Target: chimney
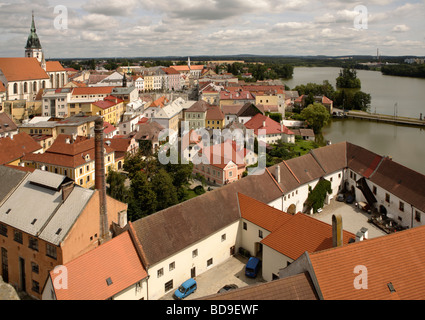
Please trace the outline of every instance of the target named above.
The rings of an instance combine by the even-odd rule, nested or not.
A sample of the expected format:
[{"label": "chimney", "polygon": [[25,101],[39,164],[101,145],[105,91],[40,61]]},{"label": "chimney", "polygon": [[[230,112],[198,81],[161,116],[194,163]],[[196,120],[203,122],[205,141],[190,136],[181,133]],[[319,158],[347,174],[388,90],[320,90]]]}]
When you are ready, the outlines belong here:
[{"label": "chimney", "polygon": [[360,230],[361,233],[362,231],[363,235],[364,240],[367,240],[368,238],[368,229],[364,227],[363,226]]},{"label": "chimney", "polygon": [[343,242],[343,232],[342,219],[341,215],[333,215],[332,218],[332,237],[333,247],[337,247],[342,246]]},{"label": "chimney", "polygon": [[280,176],[280,166],[279,164],[276,166],[275,177],[278,183],[282,182],[281,181]]},{"label": "chimney", "polygon": [[356,237],[355,242],[359,242],[364,240],[364,234],[360,231],[359,230],[356,234]]},{"label": "chimney", "polygon": [[95,188],[99,193],[100,227],[100,234],[99,241],[104,242],[109,240],[110,236],[109,231],[107,210],[106,201],[106,187],[105,174],[104,143],[103,130],[104,132],[103,122],[103,118],[99,117],[95,122],[95,184]]},{"label": "chimney", "polygon": [[65,201],[71,193],[73,191],[74,187],[74,183],[72,180],[71,182],[64,184],[61,186],[62,196],[62,201]]}]

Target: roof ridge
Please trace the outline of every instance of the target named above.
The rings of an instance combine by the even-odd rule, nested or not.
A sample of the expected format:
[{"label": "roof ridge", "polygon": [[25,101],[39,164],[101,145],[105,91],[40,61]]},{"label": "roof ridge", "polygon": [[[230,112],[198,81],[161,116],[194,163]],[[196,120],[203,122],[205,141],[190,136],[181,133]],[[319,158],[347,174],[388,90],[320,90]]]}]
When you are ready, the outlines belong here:
[{"label": "roof ridge", "polygon": [[292,170],[287,164],[285,160],[282,161],[282,162],[287,168],[291,173],[297,181],[297,182],[301,184],[300,181]]},{"label": "roof ridge", "polygon": [[279,184],[271,173],[266,166],[265,170],[270,176],[275,183],[278,187],[281,192],[284,193],[283,189],[281,188]]}]

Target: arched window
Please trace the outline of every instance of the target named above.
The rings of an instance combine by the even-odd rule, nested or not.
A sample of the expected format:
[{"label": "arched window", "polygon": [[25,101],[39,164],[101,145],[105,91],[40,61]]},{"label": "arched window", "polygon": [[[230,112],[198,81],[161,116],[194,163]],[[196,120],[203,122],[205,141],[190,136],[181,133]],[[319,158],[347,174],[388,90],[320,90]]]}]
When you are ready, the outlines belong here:
[{"label": "arched window", "polygon": [[62,87],[65,86],[65,76],[63,72],[61,75],[61,81]]},{"label": "arched window", "polygon": [[24,93],[27,93],[28,91],[28,85],[26,81],[24,84]]},{"label": "arched window", "polygon": [[37,83],[35,80],[33,83],[33,91],[36,92],[37,92]]},{"label": "arched window", "polygon": [[60,84],[59,81],[60,83],[59,75],[58,73],[56,76],[56,88],[60,88]]},{"label": "arched window", "polygon": [[13,89],[13,93],[16,94],[18,94],[18,84],[16,83],[14,83]]},{"label": "arched window", "polygon": [[45,89],[46,88],[46,84],[44,80],[42,82],[42,88]]}]

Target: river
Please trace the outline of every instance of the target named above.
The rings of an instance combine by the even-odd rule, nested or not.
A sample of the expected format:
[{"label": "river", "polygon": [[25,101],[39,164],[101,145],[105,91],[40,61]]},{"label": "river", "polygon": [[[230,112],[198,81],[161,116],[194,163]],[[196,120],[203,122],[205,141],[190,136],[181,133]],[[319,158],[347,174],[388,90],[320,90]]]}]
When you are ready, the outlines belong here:
[{"label": "river", "polygon": [[[391,156],[393,160],[425,175],[425,128],[421,128],[410,126],[395,125],[366,120],[340,119],[333,119],[323,130],[321,138],[335,143],[345,141],[361,146],[381,155]],[[397,103],[397,115],[418,118],[421,112],[425,117],[425,79],[391,76],[385,76],[376,71],[356,70],[362,84],[362,91],[370,93],[372,97],[371,112],[394,115],[394,104]],[[300,84],[305,84],[309,82],[318,83],[328,80],[335,88],[336,78],[339,73],[340,68],[326,67],[315,67],[311,68],[294,68],[294,75],[292,79],[284,81],[291,89]]]}]

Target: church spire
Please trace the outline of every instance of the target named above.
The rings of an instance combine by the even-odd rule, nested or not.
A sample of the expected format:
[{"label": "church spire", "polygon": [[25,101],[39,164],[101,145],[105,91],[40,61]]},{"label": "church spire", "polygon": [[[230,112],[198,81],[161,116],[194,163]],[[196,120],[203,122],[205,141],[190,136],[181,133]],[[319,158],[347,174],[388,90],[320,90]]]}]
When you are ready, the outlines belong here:
[{"label": "church spire", "polygon": [[32,12],[32,22],[31,27],[30,34],[28,37],[27,43],[25,49],[25,57],[34,57],[38,59],[41,64],[42,54],[42,49],[40,41],[36,32],[36,30],[34,18],[34,12]]}]

